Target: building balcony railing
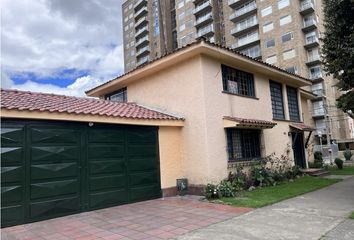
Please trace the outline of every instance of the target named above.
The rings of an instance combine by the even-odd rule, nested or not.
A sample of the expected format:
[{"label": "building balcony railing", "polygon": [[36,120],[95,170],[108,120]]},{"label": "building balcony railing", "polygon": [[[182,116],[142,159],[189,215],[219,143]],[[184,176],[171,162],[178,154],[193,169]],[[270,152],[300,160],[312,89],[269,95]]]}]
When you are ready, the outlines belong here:
[{"label": "building balcony railing", "polygon": [[322,108],[316,108],[312,113],[312,117],[315,118],[320,118],[325,116],[325,110],[322,106]]},{"label": "building balcony railing", "polygon": [[255,58],[261,58],[261,52],[260,45],[259,45],[252,47],[244,50],[239,53],[241,53],[250,57]]},{"label": "building balcony railing", "polygon": [[247,24],[240,25],[238,24],[237,23],[236,27],[231,30],[230,33],[235,36],[238,36],[244,33],[248,30],[250,30],[257,26],[258,26],[258,21],[253,21],[251,22],[247,22]]},{"label": "building balcony railing", "polygon": [[228,0],[228,4],[231,8],[235,8],[248,1],[246,0]]},{"label": "building balcony railing", "polygon": [[258,34],[255,34],[251,36],[243,39],[242,40],[238,40],[235,44],[232,44],[231,48],[237,50],[244,47],[249,46],[249,45],[259,41],[260,39]]},{"label": "building balcony railing", "polygon": [[202,28],[197,31],[197,36],[200,37],[205,36],[209,36],[214,34],[213,25],[208,25],[210,26],[204,27]]},{"label": "building balcony railing", "polygon": [[232,22],[237,22],[241,17],[245,17],[254,13],[257,11],[257,6],[255,2],[252,2],[244,7],[240,8],[230,15],[229,20],[234,21]]},{"label": "building balcony railing", "polygon": [[318,96],[316,97],[325,97],[325,93],[324,89],[315,89],[311,91],[313,92],[312,93],[316,95]]},{"label": "building balcony railing", "polygon": [[148,62],[149,62],[150,58],[149,56],[144,56],[146,57],[139,58],[137,62],[137,66],[144,64]]},{"label": "building balcony railing", "polygon": [[323,75],[322,72],[318,72],[316,73],[310,73],[309,79],[310,78],[312,80],[316,80],[323,79]]},{"label": "building balcony railing", "polygon": [[206,1],[201,4],[194,7],[196,8],[193,10],[193,14],[199,14],[211,9],[212,7],[211,3],[210,1]]},{"label": "building balcony railing", "polygon": [[147,12],[147,6],[142,7],[140,10],[139,9],[136,13],[135,11],[134,18],[137,19],[138,19],[147,14],[148,10]]},{"label": "building balcony railing", "polygon": [[146,6],[147,4],[147,0],[141,0],[137,1],[134,5],[134,10],[137,11],[143,6]]},{"label": "building balcony railing", "polygon": [[213,21],[212,13],[209,13],[207,14],[197,18],[195,23],[195,27],[199,27],[205,24],[209,23]]},{"label": "building balcony railing", "polygon": [[307,48],[312,48],[316,46],[319,46],[319,40],[317,36],[311,36],[306,38],[304,47]]},{"label": "building balcony railing", "polygon": [[306,32],[316,29],[314,28],[317,28],[317,24],[315,20],[316,19],[312,19],[304,21],[304,24],[302,29],[305,33]]},{"label": "building balcony railing", "polygon": [[137,38],[141,38],[141,37],[149,32],[148,29],[148,25],[145,26],[136,31],[135,36]]},{"label": "building balcony railing", "polygon": [[320,64],[321,60],[320,62],[320,55],[311,55],[313,56],[309,56],[307,60],[306,65],[315,65]]},{"label": "building balcony railing", "polygon": [[136,57],[140,57],[142,55],[150,52],[150,50],[149,46],[145,46],[145,47],[139,49],[136,53]]},{"label": "building balcony railing", "polygon": [[149,17],[145,16],[141,18],[136,21],[135,26],[136,29],[139,28],[144,24],[148,22],[148,18]]},{"label": "building balcony railing", "polygon": [[305,15],[309,14],[310,13],[315,11],[313,2],[311,1],[303,1],[302,3],[301,1],[300,8],[300,14]]},{"label": "building balcony railing", "polygon": [[140,46],[142,45],[149,42],[149,40],[148,35],[144,37],[139,39],[138,40],[135,44],[136,48],[142,47]]}]

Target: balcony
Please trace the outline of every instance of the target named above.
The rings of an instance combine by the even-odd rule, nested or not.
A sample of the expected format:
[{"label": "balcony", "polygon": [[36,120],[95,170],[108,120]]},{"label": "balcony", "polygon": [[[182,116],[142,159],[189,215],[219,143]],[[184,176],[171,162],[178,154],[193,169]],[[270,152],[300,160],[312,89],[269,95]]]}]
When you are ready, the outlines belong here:
[{"label": "balcony", "polygon": [[148,36],[145,36],[145,37],[138,39],[139,40],[135,43],[135,47],[138,48],[139,48],[143,45],[149,42],[149,40]]},{"label": "balcony", "polygon": [[196,27],[200,27],[209,23],[213,21],[212,13],[209,13],[207,14],[197,18],[194,26]]},{"label": "balcony", "polygon": [[325,80],[323,79],[323,75],[322,72],[318,72],[314,73],[310,73],[310,74],[309,78],[314,82],[321,81]]},{"label": "balcony", "polygon": [[134,4],[134,10],[137,11],[142,7],[147,5],[147,0],[140,0]]},{"label": "balcony", "polygon": [[308,58],[306,64],[307,66],[311,66],[320,64],[321,63],[320,59],[320,55],[311,55],[313,56],[308,56]]},{"label": "balcony", "polygon": [[302,30],[304,32],[308,32],[313,30],[317,28],[317,24],[315,20],[316,19],[310,19],[305,21],[304,20],[304,24]]},{"label": "balcony", "polygon": [[317,98],[321,98],[326,97],[325,94],[325,93],[324,89],[313,89],[312,92],[313,94],[317,95]]},{"label": "balcony", "polygon": [[248,1],[246,0],[228,0],[228,4],[231,8],[235,8],[241,5],[246,2]]},{"label": "balcony", "polygon": [[139,59],[138,58],[137,65],[138,66],[139,66],[148,62],[149,62],[150,57],[148,56],[144,56],[146,57],[143,57]]},{"label": "balcony", "polygon": [[230,32],[234,37],[239,36],[250,30],[253,30],[254,28],[258,28],[258,21],[254,21],[250,22],[247,22],[247,24],[239,25],[238,23],[235,28],[233,28]]},{"label": "balcony", "polygon": [[260,42],[260,39],[258,33],[253,35],[252,35],[246,38],[240,39],[234,44],[232,44],[231,48],[235,50],[243,50],[255,44]]},{"label": "balcony", "polygon": [[150,52],[150,50],[149,46],[145,46],[145,47],[139,49],[136,53],[136,57],[139,57],[145,54]]},{"label": "balcony", "polygon": [[313,2],[311,1],[303,1],[302,3],[301,1],[300,8],[300,14],[302,15],[306,15],[315,11]]},{"label": "balcony", "polygon": [[214,34],[213,25],[211,25],[201,28],[197,31],[197,35],[198,37],[202,37],[203,36],[208,37]]},{"label": "balcony", "polygon": [[325,114],[325,110],[324,107],[319,107],[321,108],[315,108],[313,112],[312,113],[312,117],[315,118],[324,118]]},{"label": "balcony", "polygon": [[143,27],[136,31],[135,36],[135,38],[140,38],[149,32],[148,30],[148,26],[147,25]]},{"label": "balcony", "polygon": [[253,3],[248,4],[241,8],[236,10],[235,12],[230,15],[229,20],[236,22],[242,18],[246,17],[253,14],[257,12],[257,6],[255,2],[251,2]]},{"label": "balcony", "polygon": [[142,17],[147,14],[148,10],[147,12],[147,6],[142,7],[139,11],[138,9],[137,13],[136,11],[134,15],[135,20],[136,20]]},{"label": "balcony", "polygon": [[193,14],[197,15],[205,12],[209,10],[211,10],[212,6],[210,1],[207,1],[205,2],[200,5],[195,6],[195,9],[193,10]]},{"label": "balcony", "polygon": [[137,29],[139,28],[142,27],[142,25],[148,22],[148,18],[149,17],[145,16],[141,18],[137,21],[136,20],[135,27]]},{"label": "balcony", "polygon": [[308,49],[311,48],[318,46],[319,46],[319,40],[317,36],[309,36],[311,37],[306,37],[305,42],[305,43],[304,47]]},{"label": "balcony", "polygon": [[260,45],[256,45],[256,46],[246,49],[240,52],[241,53],[248,56],[256,59],[260,59],[261,57],[261,52]]}]

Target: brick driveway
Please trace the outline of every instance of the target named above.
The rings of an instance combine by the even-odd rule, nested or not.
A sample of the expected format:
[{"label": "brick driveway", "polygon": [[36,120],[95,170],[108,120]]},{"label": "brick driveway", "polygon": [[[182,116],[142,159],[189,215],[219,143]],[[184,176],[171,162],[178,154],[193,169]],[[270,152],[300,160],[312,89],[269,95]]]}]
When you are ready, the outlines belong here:
[{"label": "brick driveway", "polygon": [[2,240],[88,240],[141,239],[149,240],[156,239],[169,239],[188,232],[205,227],[209,225],[223,221],[242,214],[251,210],[247,208],[236,208],[229,206],[200,202],[196,196],[189,196],[185,197],[174,197],[154,200],[119,206],[95,211],[89,212],[28,224],[1,229]]}]

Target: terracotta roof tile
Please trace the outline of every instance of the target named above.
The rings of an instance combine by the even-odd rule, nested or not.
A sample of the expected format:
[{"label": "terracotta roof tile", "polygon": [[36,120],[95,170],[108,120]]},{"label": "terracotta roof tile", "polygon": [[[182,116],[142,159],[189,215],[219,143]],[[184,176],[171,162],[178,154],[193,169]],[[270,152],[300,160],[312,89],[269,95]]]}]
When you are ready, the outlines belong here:
[{"label": "terracotta roof tile", "polygon": [[237,117],[225,116],[222,118],[224,119],[241,123],[248,124],[252,124],[269,125],[273,125],[273,126],[277,124],[277,123],[270,121],[254,119],[241,118]]},{"label": "terracotta roof tile", "polygon": [[134,103],[122,103],[90,98],[83,98],[68,96],[42,93],[38,93],[14,90],[7,90],[1,89],[1,109],[25,111],[23,110],[41,112],[53,112],[73,114],[94,115],[114,117],[122,118],[137,119],[162,120],[184,120],[181,118],[163,113],[140,106]]},{"label": "terracotta roof tile", "polygon": [[307,125],[303,123],[291,123],[290,126],[296,129],[303,131],[314,131],[315,129],[314,127]]}]

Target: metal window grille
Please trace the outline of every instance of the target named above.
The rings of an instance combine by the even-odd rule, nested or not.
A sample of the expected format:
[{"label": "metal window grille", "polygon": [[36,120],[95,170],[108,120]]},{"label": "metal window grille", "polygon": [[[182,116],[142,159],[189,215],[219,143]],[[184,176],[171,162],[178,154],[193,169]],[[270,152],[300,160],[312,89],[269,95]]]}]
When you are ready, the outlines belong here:
[{"label": "metal window grille", "polygon": [[273,118],[278,119],[285,119],[283,104],[282,88],[281,84],[271,81],[270,82],[270,92],[271,96],[272,108]]},{"label": "metal window grille", "polygon": [[119,102],[127,102],[127,89],[126,87],[121,89],[120,89],[117,91],[111,94],[105,96],[106,100],[114,101]]},{"label": "metal window grille", "polygon": [[254,78],[253,74],[249,73],[236,69],[223,65],[222,64],[222,69],[223,89],[224,91],[236,94],[248,96],[255,96],[254,83]]},{"label": "metal window grille", "polygon": [[228,154],[229,161],[248,161],[260,158],[261,157],[260,144],[260,130],[238,129],[227,129]]},{"label": "metal window grille", "polygon": [[287,86],[287,96],[288,102],[289,114],[290,120],[296,121],[300,121],[299,113],[298,98],[297,94],[297,90],[298,89]]}]

